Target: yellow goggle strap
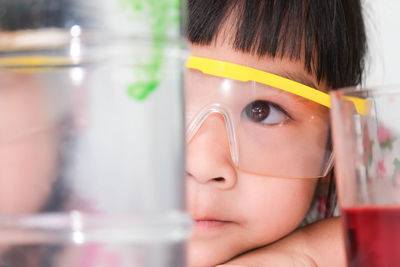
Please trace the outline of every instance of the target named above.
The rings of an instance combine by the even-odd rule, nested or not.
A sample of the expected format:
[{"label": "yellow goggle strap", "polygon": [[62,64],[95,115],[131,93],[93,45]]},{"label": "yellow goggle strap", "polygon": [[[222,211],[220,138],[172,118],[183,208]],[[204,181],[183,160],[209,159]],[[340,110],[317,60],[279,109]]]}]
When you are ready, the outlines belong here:
[{"label": "yellow goggle strap", "polygon": [[32,55],[34,56],[10,57],[0,57],[0,69],[5,68],[10,71],[11,70],[17,72],[35,72],[51,70],[57,67],[66,66],[76,63],[71,58],[58,56],[38,56]]},{"label": "yellow goggle strap", "polygon": [[[330,95],[321,91],[283,77],[256,69],[228,62],[206,58],[200,57],[190,56],[186,63],[186,68],[195,69],[209,75],[241,81],[243,82],[252,81],[271,86],[305,98],[330,108]],[[366,100],[358,98],[349,98],[349,100],[353,102],[358,113],[364,115],[367,113],[369,108],[367,104]]]}]

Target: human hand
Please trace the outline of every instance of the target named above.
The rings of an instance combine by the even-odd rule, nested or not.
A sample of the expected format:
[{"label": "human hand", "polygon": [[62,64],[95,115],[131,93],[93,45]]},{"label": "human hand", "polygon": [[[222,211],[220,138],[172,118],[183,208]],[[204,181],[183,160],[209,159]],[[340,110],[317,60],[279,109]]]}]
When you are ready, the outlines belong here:
[{"label": "human hand", "polygon": [[219,267],[265,267],[269,266],[278,267],[286,267],[290,266],[297,267],[318,267],[317,263],[310,256],[305,253],[298,252],[294,250],[287,250],[266,246],[252,251],[238,257],[224,264],[216,266]]},{"label": "human hand", "polygon": [[265,267],[269,266],[278,267],[286,267],[290,266],[297,267],[328,267],[345,266],[346,264],[344,248],[344,244],[340,218],[332,218],[323,220],[299,229],[282,239],[274,243],[248,252],[240,255],[217,267]]}]

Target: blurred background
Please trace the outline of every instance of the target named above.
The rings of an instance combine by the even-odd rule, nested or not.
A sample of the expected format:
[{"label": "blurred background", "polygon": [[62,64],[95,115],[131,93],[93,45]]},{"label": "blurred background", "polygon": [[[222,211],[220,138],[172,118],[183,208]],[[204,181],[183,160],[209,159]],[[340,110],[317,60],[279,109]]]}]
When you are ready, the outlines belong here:
[{"label": "blurred background", "polygon": [[365,16],[368,37],[369,49],[365,83],[367,86],[371,86],[385,84],[400,84],[400,76],[398,71],[400,60],[399,43],[400,45],[400,17],[398,12],[400,9],[400,1],[396,0],[364,0]]}]

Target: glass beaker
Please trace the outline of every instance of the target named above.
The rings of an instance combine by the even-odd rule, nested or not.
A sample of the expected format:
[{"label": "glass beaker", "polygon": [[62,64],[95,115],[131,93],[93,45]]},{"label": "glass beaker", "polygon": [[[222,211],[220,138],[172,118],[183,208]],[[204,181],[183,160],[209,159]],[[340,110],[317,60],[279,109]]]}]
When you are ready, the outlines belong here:
[{"label": "glass beaker", "polygon": [[24,267],[103,266],[184,266],[184,247],[190,231],[190,220],[184,209],[184,142],[182,92],[182,71],[185,53],[180,32],[179,13],[179,2],[170,0],[156,1],[123,0],[83,1],[58,0],[0,0],[0,30],[0,258],[1,266]]},{"label": "glass beaker", "polygon": [[[383,86],[374,88],[345,88],[331,93],[332,107],[333,140],[335,157],[335,165],[339,199],[344,225],[348,262],[349,267],[361,266],[366,267],[397,266],[400,261],[398,250],[400,246],[400,108],[400,86]],[[358,109],[353,105],[353,101],[358,102]]]}]

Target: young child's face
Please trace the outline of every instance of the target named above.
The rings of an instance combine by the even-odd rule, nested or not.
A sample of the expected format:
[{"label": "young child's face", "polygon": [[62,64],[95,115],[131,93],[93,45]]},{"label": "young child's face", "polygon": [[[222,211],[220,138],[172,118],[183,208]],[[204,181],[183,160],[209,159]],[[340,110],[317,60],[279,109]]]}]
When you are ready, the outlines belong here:
[{"label": "young child's face", "polygon": [[[222,263],[243,252],[274,242],[294,230],[304,218],[309,208],[318,179],[291,179],[268,177],[252,174],[248,172],[239,171],[232,162],[224,120],[219,114],[212,114],[205,120],[196,134],[187,145],[187,207],[194,220],[194,231],[189,243],[188,260],[188,266],[212,266]],[[221,60],[251,67],[279,75],[285,75],[289,73],[292,79],[304,84],[318,85],[316,78],[305,71],[302,61],[292,61],[286,58],[263,58],[235,51],[227,44],[222,42],[212,46],[193,46],[191,55]],[[326,109],[313,102],[304,100],[301,105],[293,103],[298,114],[320,111],[326,115]],[[196,86],[195,94],[187,93],[186,103],[186,110],[189,118],[195,102],[201,100],[203,92],[200,85],[192,85],[187,86]],[[292,126],[304,129],[305,125],[300,119]],[[287,162],[287,168],[291,168],[295,162]],[[276,161],[280,159],[279,153],[275,155]],[[321,120],[321,127],[327,122]]]}]

